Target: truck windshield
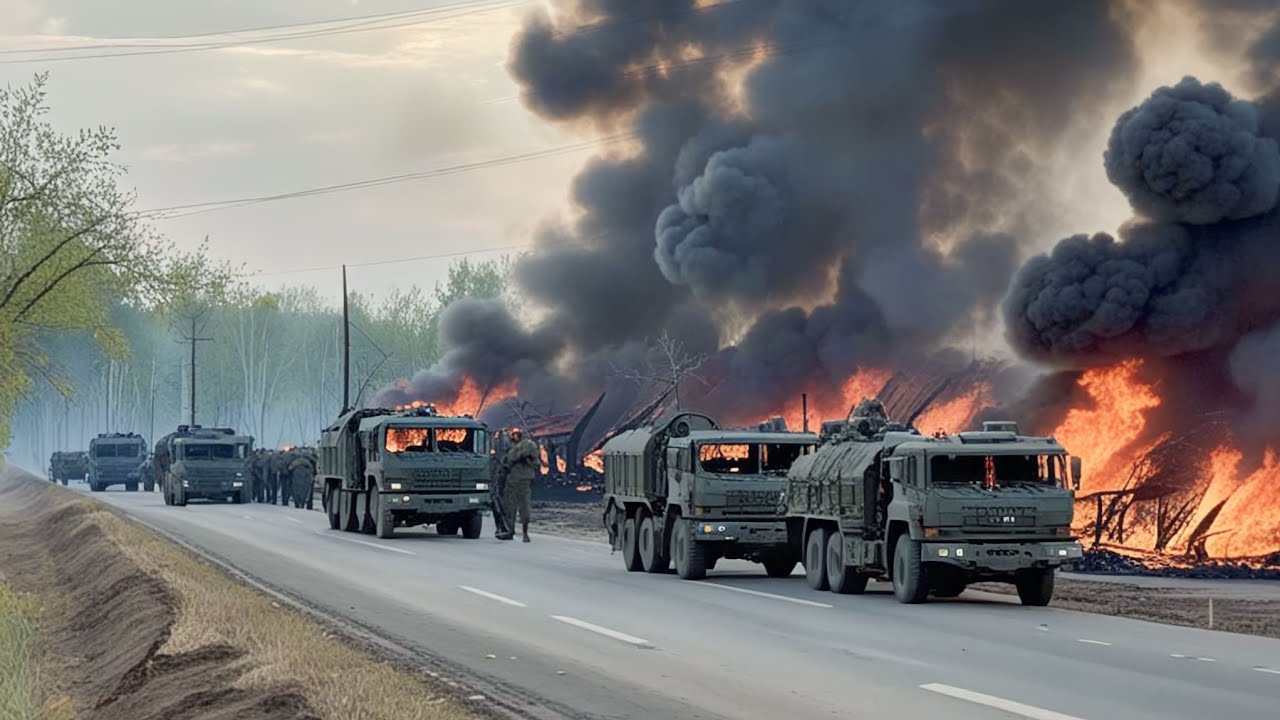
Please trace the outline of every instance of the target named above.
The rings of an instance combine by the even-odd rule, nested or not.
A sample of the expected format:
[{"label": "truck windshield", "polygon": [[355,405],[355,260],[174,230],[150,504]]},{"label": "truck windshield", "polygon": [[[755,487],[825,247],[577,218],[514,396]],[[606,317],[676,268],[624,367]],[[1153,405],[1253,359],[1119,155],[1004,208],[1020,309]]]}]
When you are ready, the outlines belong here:
[{"label": "truck windshield", "polygon": [[761,446],[756,444],[705,444],[699,445],[699,458],[702,470],[709,473],[726,474],[754,474],[759,472]]},{"label": "truck windshield", "polygon": [[786,443],[773,443],[762,445],[762,471],[766,474],[785,474],[797,458],[809,451],[813,446],[808,444]]},{"label": "truck windshield", "polygon": [[115,457],[135,458],[139,456],[140,447],[136,444],[102,444],[95,446],[93,451],[94,457],[100,458]]},{"label": "truck windshield", "polygon": [[931,481],[935,483],[967,483],[980,484],[984,482],[987,474],[987,459],[991,458],[996,483],[1005,485],[1022,483],[1036,484],[1063,485],[1064,471],[1063,457],[1059,455],[959,455],[951,456],[939,455],[931,459]]},{"label": "truck windshield", "polygon": [[479,434],[474,428],[436,428],[435,433],[436,448],[440,452],[451,452],[472,453],[481,452]]},{"label": "truck windshield", "polygon": [[388,453],[398,454],[408,452],[430,452],[430,428],[402,427],[387,427],[386,432],[385,448]]},{"label": "truck windshield", "polygon": [[223,443],[195,443],[193,444],[185,444],[183,450],[183,458],[190,460],[229,459],[246,458],[246,446]]}]

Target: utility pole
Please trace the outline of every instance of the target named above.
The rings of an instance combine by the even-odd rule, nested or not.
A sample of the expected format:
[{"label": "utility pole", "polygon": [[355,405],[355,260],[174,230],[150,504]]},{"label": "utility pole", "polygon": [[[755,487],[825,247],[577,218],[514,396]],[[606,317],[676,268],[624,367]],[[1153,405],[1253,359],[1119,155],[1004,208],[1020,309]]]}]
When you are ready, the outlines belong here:
[{"label": "utility pole", "polygon": [[345,414],[351,409],[349,393],[350,387],[350,331],[349,308],[346,267],[344,263],[342,267],[343,313],[343,405],[341,414]]},{"label": "utility pole", "polygon": [[195,425],[196,415],[196,346],[198,342],[210,341],[214,338],[198,337],[197,322],[206,314],[205,309],[191,315],[189,319],[191,324],[190,335],[182,335],[183,341],[190,343],[190,404],[189,425]]}]

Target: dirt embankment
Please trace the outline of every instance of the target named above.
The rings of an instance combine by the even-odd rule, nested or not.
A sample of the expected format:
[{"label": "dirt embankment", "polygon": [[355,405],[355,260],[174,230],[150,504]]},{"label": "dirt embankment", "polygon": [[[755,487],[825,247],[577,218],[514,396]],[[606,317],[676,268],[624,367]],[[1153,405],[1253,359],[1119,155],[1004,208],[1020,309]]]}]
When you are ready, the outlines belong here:
[{"label": "dirt embankment", "polygon": [[137,720],[180,718],[206,720],[273,720],[287,718],[401,718],[445,720],[472,717],[415,679],[347,647],[312,621],[229,579],[172,544],[116,515],[98,502],[55,487],[45,481],[11,471],[0,477],[0,570],[16,590],[36,597],[42,606],[37,644],[43,667],[53,672],[42,684],[48,697],[67,696],[78,718]]},{"label": "dirt embankment", "polygon": [[[1168,580],[1159,586],[1141,585],[1137,579],[1133,582],[1092,580],[1075,577],[1059,576],[1052,606],[1066,609],[1247,634],[1280,637],[1280,600],[1270,587],[1255,585],[1277,583],[1269,580],[1221,581],[1234,583],[1230,593],[1220,587]],[[534,529],[551,534],[603,542],[608,540],[602,526],[600,505],[594,504],[535,502],[533,507]],[[1015,593],[1011,585],[984,583],[974,589],[1003,594]],[[1258,587],[1259,592],[1248,593],[1246,587]]]}]

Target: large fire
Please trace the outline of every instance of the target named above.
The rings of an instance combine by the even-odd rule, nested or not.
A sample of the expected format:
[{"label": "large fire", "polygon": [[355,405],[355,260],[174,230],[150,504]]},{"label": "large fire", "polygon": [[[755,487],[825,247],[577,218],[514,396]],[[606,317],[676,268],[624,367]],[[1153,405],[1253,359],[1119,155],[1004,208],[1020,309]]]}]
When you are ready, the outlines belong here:
[{"label": "large fire", "polygon": [[597,450],[583,457],[582,464],[586,467],[601,473],[604,473],[604,464],[603,455],[601,450]]},{"label": "large fire", "polygon": [[923,434],[931,434],[937,431],[948,433],[955,433],[968,429],[979,412],[993,404],[992,387],[986,383],[979,384],[949,400],[928,407],[913,423]]},{"label": "large fire", "polygon": [[[435,406],[437,414],[444,416],[477,416],[481,410],[493,404],[515,396],[518,391],[518,384],[514,381],[498,384],[486,390],[470,377],[465,377],[456,396],[452,400],[438,399],[417,399],[404,405],[400,405],[393,409],[398,411],[422,408],[429,404]],[[408,389],[408,383],[402,380],[399,385],[404,389]]]},{"label": "large fire", "polygon": [[[838,396],[814,392],[808,393],[808,418],[807,427],[810,432],[817,432],[823,421],[847,416],[850,408],[864,398],[876,396],[892,376],[890,371],[877,368],[860,368],[843,382]],[[804,411],[804,402],[798,395],[785,406],[777,415],[784,419],[789,431],[800,431],[806,427]]]}]

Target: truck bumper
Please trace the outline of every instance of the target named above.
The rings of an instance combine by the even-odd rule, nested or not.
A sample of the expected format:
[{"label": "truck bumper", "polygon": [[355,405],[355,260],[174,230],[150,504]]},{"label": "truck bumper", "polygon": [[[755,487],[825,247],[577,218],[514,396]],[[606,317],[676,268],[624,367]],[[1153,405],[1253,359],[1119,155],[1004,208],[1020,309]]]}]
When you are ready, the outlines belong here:
[{"label": "truck bumper", "polygon": [[922,561],[946,563],[966,570],[1004,572],[1033,568],[1055,567],[1080,559],[1083,554],[1083,547],[1076,541],[1018,542],[999,543],[929,542],[921,544]]},{"label": "truck bumper", "polygon": [[218,498],[239,493],[246,484],[244,480],[239,479],[232,481],[209,481],[183,482],[183,489],[188,498]]},{"label": "truck bumper", "polygon": [[455,494],[421,494],[394,492],[385,492],[381,494],[387,509],[394,511],[424,515],[445,515],[474,510],[488,509],[490,505],[490,494],[486,491],[472,491]]},{"label": "truck bumper", "polygon": [[770,521],[717,520],[701,518],[695,518],[694,540],[710,542],[729,542],[747,545],[779,545],[788,543],[787,527],[784,520]]}]

